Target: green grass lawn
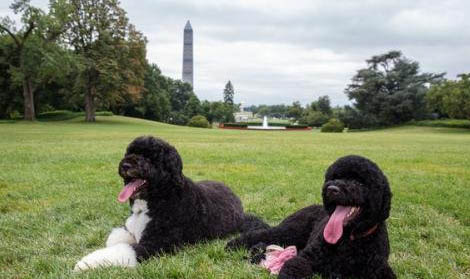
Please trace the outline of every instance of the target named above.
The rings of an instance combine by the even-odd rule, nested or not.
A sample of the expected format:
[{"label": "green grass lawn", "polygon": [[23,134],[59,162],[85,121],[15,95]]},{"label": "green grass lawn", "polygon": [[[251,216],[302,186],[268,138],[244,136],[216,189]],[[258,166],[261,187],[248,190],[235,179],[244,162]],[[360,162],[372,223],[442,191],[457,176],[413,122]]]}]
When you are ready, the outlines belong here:
[{"label": "green grass lawn", "polygon": [[247,131],[180,127],[117,116],[101,116],[95,124],[84,124],[81,118],[67,121],[28,123],[0,123],[0,278],[221,278],[272,278],[265,270],[251,265],[243,258],[247,252],[228,253],[224,252],[225,239],[189,247],[176,254],[152,259],[134,269],[106,268],[78,274],[72,272],[75,263],[87,253],[102,247],[111,228],[121,225],[129,213],[128,205],[119,204],[116,199],[122,184],[117,172],[117,167],[128,143],[137,136],[148,134],[164,138],[178,149],[183,159],[185,175],[195,180],[210,179],[224,181],[240,196],[246,209],[262,216],[272,224],[276,224],[289,214],[307,205],[321,202],[321,188],[325,169],[338,157],[349,154],[359,154],[370,158],[380,166],[389,178],[394,195],[389,226],[391,249],[390,262],[399,278],[470,278],[470,130],[410,126],[369,132],[334,134],[321,133],[317,131],[281,132]]}]

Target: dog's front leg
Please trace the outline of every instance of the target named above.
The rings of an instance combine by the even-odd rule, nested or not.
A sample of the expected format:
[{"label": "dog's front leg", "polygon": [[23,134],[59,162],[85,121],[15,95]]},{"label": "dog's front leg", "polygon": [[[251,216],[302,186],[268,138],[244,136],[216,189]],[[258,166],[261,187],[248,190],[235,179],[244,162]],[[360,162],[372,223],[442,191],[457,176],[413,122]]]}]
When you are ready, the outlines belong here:
[{"label": "dog's front leg", "polygon": [[313,271],[311,262],[303,257],[298,256],[286,261],[279,274],[278,279],[300,279],[309,278],[313,275]]},{"label": "dog's front leg", "polygon": [[131,245],[124,243],[120,243],[115,245],[101,249],[95,251],[82,258],[75,266],[74,271],[81,271],[98,267],[107,266],[112,266],[135,267],[137,264],[137,258],[136,253],[134,249]]},{"label": "dog's front leg", "polygon": [[273,244],[284,246],[294,245],[298,247],[303,245],[302,237],[304,233],[297,230],[293,230],[290,226],[278,226],[267,229],[256,230],[242,234],[242,235],[228,242],[226,246],[226,250],[231,250],[239,248],[244,248],[249,249],[258,244],[262,242],[268,245]]},{"label": "dog's front leg", "polygon": [[124,227],[120,227],[118,228],[114,228],[111,232],[107,239],[106,243],[106,247],[110,247],[120,243],[134,244],[136,241],[135,237]]}]

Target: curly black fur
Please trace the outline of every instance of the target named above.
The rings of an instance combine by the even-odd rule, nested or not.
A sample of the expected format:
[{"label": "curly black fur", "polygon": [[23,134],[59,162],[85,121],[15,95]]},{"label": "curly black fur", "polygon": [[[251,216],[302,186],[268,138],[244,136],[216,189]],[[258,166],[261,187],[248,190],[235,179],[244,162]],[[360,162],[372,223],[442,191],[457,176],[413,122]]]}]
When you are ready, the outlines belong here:
[{"label": "curly black fur", "polygon": [[[238,247],[253,248],[258,249],[266,244],[295,245],[300,252],[298,256],[286,262],[279,274],[279,278],[308,278],[314,274],[319,274],[326,278],[375,278],[380,279],[397,278],[388,264],[389,248],[386,220],[389,216],[391,201],[391,193],[387,179],[377,165],[368,159],[359,156],[351,155],[339,159],[329,167],[326,173],[322,192],[323,206],[315,205],[304,208],[289,216],[277,226],[269,229],[262,229],[246,233],[228,243],[227,247],[231,249]],[[336,243],[332,244],[325,240],[324,233],[325,227],[337,205],[344,206],[355,206],[360,208],[359,212],[343,224],[343,233],[341,237]]]},{"label": "curly black fur", "polygon": [[150,222],[146,226],[139,242],[132,245],[139,261],[162,252],[171,252],[183,245],[226,236],[231,233],[238,232],[246,232],[252,229],[267,228],[268,226],[258,218],[244,213],[240,199],[223,183],[212,181],[193,182],[182,174],[183,163],[176,149],[164,141],[150,136],[144,136],[137,138],[129,144],[125,156],[119,164],[119,173],[126,184],[137,178],[146,180],[146,184],[135,194],[130,199],[131,207],[135,199],[142,199],[146,201],[149,211]]}]

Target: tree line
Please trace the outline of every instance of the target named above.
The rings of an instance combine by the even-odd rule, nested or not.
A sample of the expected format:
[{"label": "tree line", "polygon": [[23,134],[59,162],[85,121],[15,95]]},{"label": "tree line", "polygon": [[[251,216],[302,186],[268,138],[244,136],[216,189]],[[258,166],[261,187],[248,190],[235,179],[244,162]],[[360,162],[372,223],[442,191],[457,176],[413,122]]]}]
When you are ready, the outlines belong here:
[{"label": "tree line", "polygon": [[[199,100],[190,84],[164,76],[156,64],[149,63],[146,58],[147,38],[131,24],[117,0],[50,0],[47,12],[31,5],[30,0],[14,0],[9,8],[21,18],[19,26],[8,17],[0,18],[0,118],[16,118],[22,115],[25,120],[35,120],[37,113],[62,109],[74,111],[85,111],[85,121],[95,121],[96,110],[109,110],[114,113],[182,125],[188,124],[193,116],[202,115],[210,122],[229,122],[234,120],[233,114],[239,107],[234,102],[234,90],[232,82],[228,81],[223,92],[223,100],[214,102]],[[266,105],[250,106],[245,109],[261,116],[266,115],[279,118],[288,118],[296,122],[320,127],[330,119],[338,119],[351,129],[395,125],[409,121],[439,117],[470,118],[470,74],[460,74],[457,80],[446,80],[443,73],[421,73],[418,62],[405,58],[400,51],[391,51],[384,54],[373,56],[366,61],[368,67],[358,70],[344,92],[351,101],[351,105],[332,107],[328,96],[322,96],[305,107],[296,101],[289,105]]]},{"label": "tree line", "polygon": [[408,122],[414,120],[445,118],[470,119],[470,74],[460,74],[457,80],[448,80],[444,78],[445,73],[421,73],[419,63],[406,58],[400,51],[390,51],[384,54],[374,56],[366,61],[368,67],[358,70],[353,77],[350,84],[345,88],[345,93],[351,101],[351,105],[331,107],[329,96],[322,96],[307,106],[302,106],[297,100],[290,105],[261,105],[248,107],[247,110],[263,115],[281,118],[290,118],[302,124],[320,127],[332,118],[340,120],[349,128],[355,129],[390,126]]},{"label": "tree line", "polygon": [[132,25],[117,0],[50,0],[48,13],[30,4],[30,0],[14,0],[10,7],[13,12],[21,18],[19,27],[10,17],[0,18],[0,118],[13,118],[22,114],[25,120],[35,120],[38,113],[61,109],[76,111],[85,111],[85,121],[94,122],[96,110],[109,110],[116,114],[127,115],[176,124],[186,125],[191,117],[202,113],[209,121],[232,121],[234,109],[233,96],[227,100],[218,102],[200,101],[194,93],[190,84],[164,76],[156,64],[149,63],[146,59],[147,38]]}]

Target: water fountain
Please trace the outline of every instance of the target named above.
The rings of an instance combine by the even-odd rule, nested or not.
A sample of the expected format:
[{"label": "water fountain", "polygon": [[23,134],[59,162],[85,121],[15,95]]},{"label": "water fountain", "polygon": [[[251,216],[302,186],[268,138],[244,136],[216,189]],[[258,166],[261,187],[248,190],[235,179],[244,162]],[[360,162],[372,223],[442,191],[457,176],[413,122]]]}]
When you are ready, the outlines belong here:
[{"label": "water fountain", "polygon": [[283,126],[270,126],[268,125],[267,116],[264,116],[263,121],[263,122],[262,126],[248,126],[247,129],[262,130],[284,130],[287,128]]}]

